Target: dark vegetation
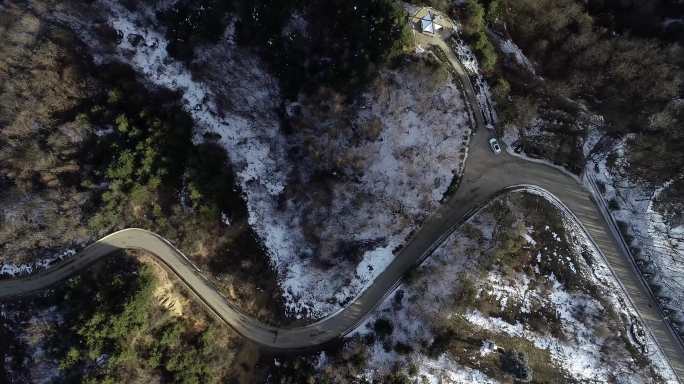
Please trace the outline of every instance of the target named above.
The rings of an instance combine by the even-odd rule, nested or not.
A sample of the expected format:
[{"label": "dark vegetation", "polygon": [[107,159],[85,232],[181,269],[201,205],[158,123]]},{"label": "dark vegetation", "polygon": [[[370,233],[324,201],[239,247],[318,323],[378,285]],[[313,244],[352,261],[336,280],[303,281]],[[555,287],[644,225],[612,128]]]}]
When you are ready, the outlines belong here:
[{"label": "dark vegetation", "polygon": [[[584,131],[573,122],[578,120],[578,105],[568,100],[580,100],[606,117],[609,132],[614,138],[634,133],[635,138],[629,141],[630,149],[627,153],[631,176],[643,182],[661,184],[679,174],[684,166],[684,139],[681,128],[683,103],[671,100],[682,96],[684,23],[676,22],[664,26],[663,21],[684,16],[684,7],[680,2],[665,0],[631,1],[596,0],[468,0],[461,6],[446,0],[417,1],[445,11],[462,21],[464,36],[478,56],[483,71],[487,76],[503,120],[500,129],[508,122],[518,127],[525,127],[537,116],[548,122],[569,118],[570,123],[543,128],[558,138],[552,142],[532,141],[519,144],[529,155],[546,158],[577,172],[581,170],[584,160],[580,148]],[[536,72],[546,79],[541,82],[497,54],[486,28],[500,35],[512,37],[536,66]]]},{"label": "dark vegetation", "polygon": [[[247,223],[247,211],[225,150],[210,137],[200,144],[193,144],[193,123],[189,115],[181,109],[177,94],[164,90],[148,91],[136,78],[132,70],[126,66],[114,64],[99,69],[103,92],[84,102],[71,112],[78,124],[97,131],[83,155],[93,170],[83,178],[82,187],[97,190],[88,206],[91,230],[98,236],[126,227],[142,227],[161,234],[189,255],[197,263],[219,277],[229,272],[232,278],[236,278],[238,297],[232,297],[252,306],[255,295],[251,290],[260,287],[270,297],[276,288],[274,274],[265,258],[255,235]],[[223,222],[226,218],[231,222],[230,227]],[[254,279],[255,274],[262,278]]]},{"label": "dark vegetation", "polygon": [[[231,331],[208,318],[196,307],[192,317],[175,317],[159,305],[152,293],[158,283],[150,267],[141,265],[122,253],[95,266],[93,270],[72,278],[44,296],[13,304],[18,307],[24,305],[30,306],[32,311],[48,308],[58,304],[61,318],[46,331],[43,342],[47,356],[58,362],[59,376],[51,382],[58,383],[110,383],[133,382],[206,383],[225,382],[231,374],[231,352],[239,346]],[[16,359],[21,364],[34,364],[27,355],[25,359]],[[11,344],[21,348],[21,342],[16,340]]]},{"label": "dark vegetation", "polygon": [[508,4],[508,11],[504,15],[513,36],[529,56],[539,64],[543,73],[551,82],[554,90],[570,98],[585,99],[607,116],[613,124],[612,128],[620,132],[642,129],[647,117],[662,108],[663,104],[677,95],[676,68],[678,59],[675,48],[664,45],[661,41],[630,36],[615,36],[613,31],[596,22],[582,4],[573,0],[544,0],[544,4],[522,0]]},{"label": "dark vegetation", "polygon": [[[609,132],[615,136],[634,134],[636,138],[629,141],[630,149],[627,154],[633,176],[644,182],[661,183],[681,172],[684,162],[681,155],[684,142],[681,127],[682,105],[672,99],[681,96],[682,67],[684,63],[682,49],[666,32],[654,30],[656,24],[648,20],[669,7],[669,3],[656,1],[622,3],[609,1],[591,1],[588,6],[576,0],[512,1],[493,0],[488,2],[488,10],[493,7],[501,12],[489,17],[489,26],[501,33],[510,34],[537,66],[538,72],[547,80],[542,84],[513,76],[506,76],[512,83],[511,101],[503,115],[523,123],[535,115],[534,106],[529,104],[529,94],[540,100],[550,100],[554,108],[573,112],[573,108],[560,100],[558,96],[583,101],[606,117]],[[562,128],[558,129],[571,135],[583,134]],[[640,12],[646,8],[651,10],[643,20]]]},{"label": "dark vegetation", "polygon": [[410,37],[406,24],[404,12],[396,2],[390,0],[350,1],[346,0],[324,1],[317,0],[307,1],[291,0],[280,2],[272,2],[268,0],[260,0],[253,2],[244,2],[238,7],[239,19],[237,26],[238,42],[245,45],[256,46],[272,66],[274,72],[280,80],[284,97],[293,98],[300,90],[312,92],[322,86],[330,86],[345,92],[351,92],[363,87],[377,68],[400,53]]},{"label": "dark vegetation", "polygon": [[[11,7],[0,13],[8,44],[3,45],[0,74],[3,83],[0,107],[0,203],[16,213],[0,225],[0,248],[3,260],[30,262],[70,246],[77,249],[105,234],[127,227],[141,227],[162,234],[213,275],[219,288],[230,288],[235,294],[231,299],[245,304],[246,310],[265,318],[268,312],[282,313],[270,306],[278,295],[274,275],[247,220],[246,207],[230,166],[229,155],[211,136],[199,144],[193,143],[194,127],[190,116],[182,109],[179,95],[163,89],[147,89],[130,68],[122,64],[95,65],[72,31],[47,23],[19,7]],[[268,296],[258,304],[254,300]]]},{"label": "dark vegetation", "polygon": [[[148,92],[127,66],[112,65],[101,69],[106,91],[80,105],[76,120],[81,125],[110,129],[94,137],[86,156],[92,156],[93,171],[86,183],[91,186],[106,183],[107,189],[93,205],[99,210],[90,223],[96,231],[108,232],[117,227],[140,225],[152,228],[177,236],[177,224],[170,217],[184,213],[196,214],[201,221],[215,224],[220,221],[222,212],[230,212],[237,219],[244,217],[246,213],[239,194],[234,193],[235,184],[225,151],[219,146],[210,142],[196,145],[192,143],[193,123],[189,115],[180,108],[177,94],[166,91]],[[185,208],[180,205],[179,193],[187,200]]]},{"label": "dark vegetation", "polygon": [[[368,352],[365,344],[361,343],[358,337],[351,343],[343,343],[327,347],[322,351],[295,354],[291,353],[274,356],[278,363],[273,365],[274,357],[264,354],[258,364],[262,368],[258,373],[257,382],[269,384],[329,384],[340,383],[371,384],[361,375],[367,367]],[[325,369],[317,368],[321,352],[325,352]]]},{"label": "dark vegetation", "polygon": [[589,0],[587,4],[587,8],[591,15],[601,24],[621,34],[627,33],[639,37],[664,39],[662,40],[684,42],[684,25],[680,22],[673,22],[665,25],[663,21],[670,18],[675,19],[684,15],[684,3],[676,0],[652,0],[630,1],[604,0]]},{"label": "dark vegetation", "polygon": [[166,27],[166,37],[169,42],[167,50],[171,56],[184,61],[190,61],[194,53],[194,47],[203,44],[217,43],[225,31],[227,14],[233,7],[231,0],[203,0],[197,1],[179,0],[171,7],[158,14],[158,18]]},{"label": "dark vegetation", "polygon": [[[352,383],[357,384],[386,383],[411,384],[419,380],[417,366],[413,363],[405,365],[397,364],[391,367],[390,374],[383,376],[378,376],[372,381],[365,378],[367,373],[369,354],[368,346],[380,339],[371,334],[366,337],[355,337],[325,348],[325,364],[323,369],[317,368],[319,364],[320,352],[304,354],[285,354],[276,356],[277,364],[273,364],[274,356],[262,355],[258,366],[264,367],[256,381],[271,384],[281,383],[286,384],[323,384]],[[401,354],[407,354],[414,350],[411,346],[399,342],[394,345],[394,350]]]},{"label": "dark vegetation", "polygon": [[517,381],[528,382],[531,378],[531,373],[529,368],[527,355],[523,352],[512,350],[511,351],[507,351],[501,354],[501,361],[502,369],[513,376]]},{"label": "dark vegetation", "polygon": [[72,108],[94,91],[94,83],[88,76],[88,63],[84,59],[84,47],[78,43],[70,30],[55,26],[46,26],[32,13],[17,7],[3,6],[0,10],[0,29],[4,43],[0,45],[0,208],[0,261],[23,263],[53,252],[56,244],[63,246],[81,242],[88,237],[82,228],[83,220],[81,207],[88,196],[79,186],[80,175],[88,165],[80,162],[80,154],[89,132],[74,124],[60,124],[54,116],[60,111]]},{"label": "dark vegetation", "polygon": [[379,318],[381,319],[376,320],[373,326],[376,335],[380,337],[380,338],[384,338],[392,334],[393,330],[393,326],[390,320],[383,318]]},{"label": "dark vegetation", "polygon": [[229,11],[237,15],[236,30],[237,40],[240,45],[257,49],[270,65],[273,73],[279,78],[284,97],[295,98],[299,91],[313,91],[322,86],[330,86],[347,93],[357,91],[369,80],[376,69],[401,53],[410,36],[405,21],[404,12],[396,2],[390,0],[350,1],[295,0],[275,1],[266,0],[242,1],[203,0],[193,2],[180,0],[168,10],[160,13],[159,18],[167,29],[167,37],[171,42],[168,49],[171,56],[188,61],[192,59],[193,47],[199,44],[217,42],[223,34],[229,19]]},{"label": "dark vegetation", "polygon": [[15,328],[11,322],[6,320],[4,315],[0,317],[0,335],[3,341],[3,348],[0,348],[0,361],[4,362],[0,366],[0,382],[9,383],[11,378],[16,382],[30,382],[29,372],[25,367],[24,359],[27,354],[26,347],[15,332]]},{"label": "dark vegetation", "polygon": [[671,102],[664,106],[662,110],[652,115],[648,125],[645,129],[639,130],[636,135],[628,140],[628,144],[631,150],[627,154],[631,172],[640,180],[644,180],[659,185],[665,182],[682,177],[682,170],[684,166],[684,103],[679,99]]}]

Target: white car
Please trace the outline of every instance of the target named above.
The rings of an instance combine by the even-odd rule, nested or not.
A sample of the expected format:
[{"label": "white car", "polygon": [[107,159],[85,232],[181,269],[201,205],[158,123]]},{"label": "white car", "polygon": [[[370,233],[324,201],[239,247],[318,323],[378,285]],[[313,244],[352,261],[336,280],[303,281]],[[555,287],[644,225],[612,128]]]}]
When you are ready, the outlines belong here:
[{"label": "white car", "polygon": [[496,138],[490,138],[488,142],[491,149],[495,154],[500,154],[501,152],[501,148]]}]

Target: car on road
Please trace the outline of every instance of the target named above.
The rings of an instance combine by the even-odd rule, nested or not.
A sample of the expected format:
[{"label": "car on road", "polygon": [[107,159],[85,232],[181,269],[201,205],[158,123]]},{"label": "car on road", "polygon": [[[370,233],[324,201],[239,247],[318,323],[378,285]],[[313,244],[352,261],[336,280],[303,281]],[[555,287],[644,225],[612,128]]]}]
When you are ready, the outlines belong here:
[{"label": "car on road", "polygon": [[501,152],[501,148],[496,138],[490,138],[488,142],[491,149],[495,154],[500,154]]}]

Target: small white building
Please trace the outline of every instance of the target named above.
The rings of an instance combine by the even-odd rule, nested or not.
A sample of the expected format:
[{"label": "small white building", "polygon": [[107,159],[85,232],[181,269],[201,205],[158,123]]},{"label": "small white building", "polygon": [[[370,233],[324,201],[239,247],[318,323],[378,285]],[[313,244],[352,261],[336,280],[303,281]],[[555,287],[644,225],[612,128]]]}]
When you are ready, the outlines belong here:
[{"label": "small white building", "polygon": [[436,23],[436,16],[432,12],[428,11],[419,19],[420,22],[419,27],[421,32],[433,34],[438,31],[443,27],[441,25]]},{"label": "small white building", "polygon": [[415,7],[411,6],[406,8],[409,15],[409,20],[414,30],[416,30],[422,33],[431,34],[436,34],[443,30],[450,30],[454,29],[454,24],[451,20],[429,7]]}]

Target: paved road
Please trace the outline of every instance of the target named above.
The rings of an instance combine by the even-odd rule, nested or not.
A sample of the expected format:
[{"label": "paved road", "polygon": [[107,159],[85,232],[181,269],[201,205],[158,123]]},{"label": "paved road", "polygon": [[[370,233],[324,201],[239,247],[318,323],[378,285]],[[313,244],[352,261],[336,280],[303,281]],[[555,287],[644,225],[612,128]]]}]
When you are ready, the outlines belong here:
[{"label": "paved road", "polygon": [[477,106],[475,94],[467,74],[454,53],[442,39],[421,34],[415,34],[416,43],[424,45],[436,45],[442,49],[465,85],[465,92],[475,112],[477,130],[470,145],[470,150],[465,173],[457,193],[447,202],[445,215],[457,215],[461,213],[454,205],[467,204],[476,205],[481,204],[497,191],[516,184],[527,184],[536,186],[553,195],[575,218],[598,249],[639,314],[644,324],[650,331],[656,342],[665,355],[681,383],[684,377],[684,348],[664,319],[651,292],[637,270],[632,258],[621,245],[619,235],[614,227],[607,222],[601,212],[606,207],[595,201],[578,177],[558,168],[541,163],[529,161],[503,153],[496,157],[489,151],[487,141],[489,137],[486,133],[484,119]]},{"label": "paved road", "polygon": [[[180,278],[184,283],[211,311],[245,337],[265,347],[280,350],[290,350],[314,347],[347,334],[355,329],[380,302],[398,285],[405,274],[425,259],[467,218],[497,195],[515,189],[532,187],[546,193],[576,218],[606,259],[645,323],[652,333],[678,375],[684,378],[684,352],[666,325],[628,257],[621,252],[611,231],[588,192],[577,178],[548,165],[526,161],[504,153],[495,157],[487,148],[488,131],[484,127],[481,113],[475,113],[477,130],[472,139],[466,168],[459,188],[423,225],[413,236],[390,264],[359,297],[339,312],[309,325],[293,328],[278,328],[267,325],[245,315],[221,296],[198,272],[181,252],[160,236],[142,229],[127,229],[112,234],[91,245],[75,256],[49,269],[26,278],[0,281],[0,299],[28,294],[48,287],[74,274],[101,258],[119,249],[142,249],[154,255]],[[417,43],[440,45],[462,78],[466,95],[477,112],[473,90],[463,69],[450,49],[439,39],[418,36]]]},{"label": "paved road", "polygon": [[664,319],[651,292],[637,270],[632,258],[621,245],[619,235],[614,227],[607,222],[601,212],[606,207],[595,200],[578,177],[558,168],[539,162],[532,162],[504,153],[495,157],[488,149],[488,136],[483,117],[479,110],[475,95],[467,74],[454,53],[442,39],[415,33],[415,42],[424,45],[436,45],[442,49],[465,85],[465,92],[475,112],[477,130],[470,145],[470,150],[464,175],[457,193],[446,204],[444,215],[458,215],[462,213],[456,206],[462,204],[474,206],[487,201],[487,197],[511,185],[522,184],[534,185],[553,195],[581,225],[586,233],[599,250],[629,299],[665,356],[681,382],[684,377],[684,348]]}]

